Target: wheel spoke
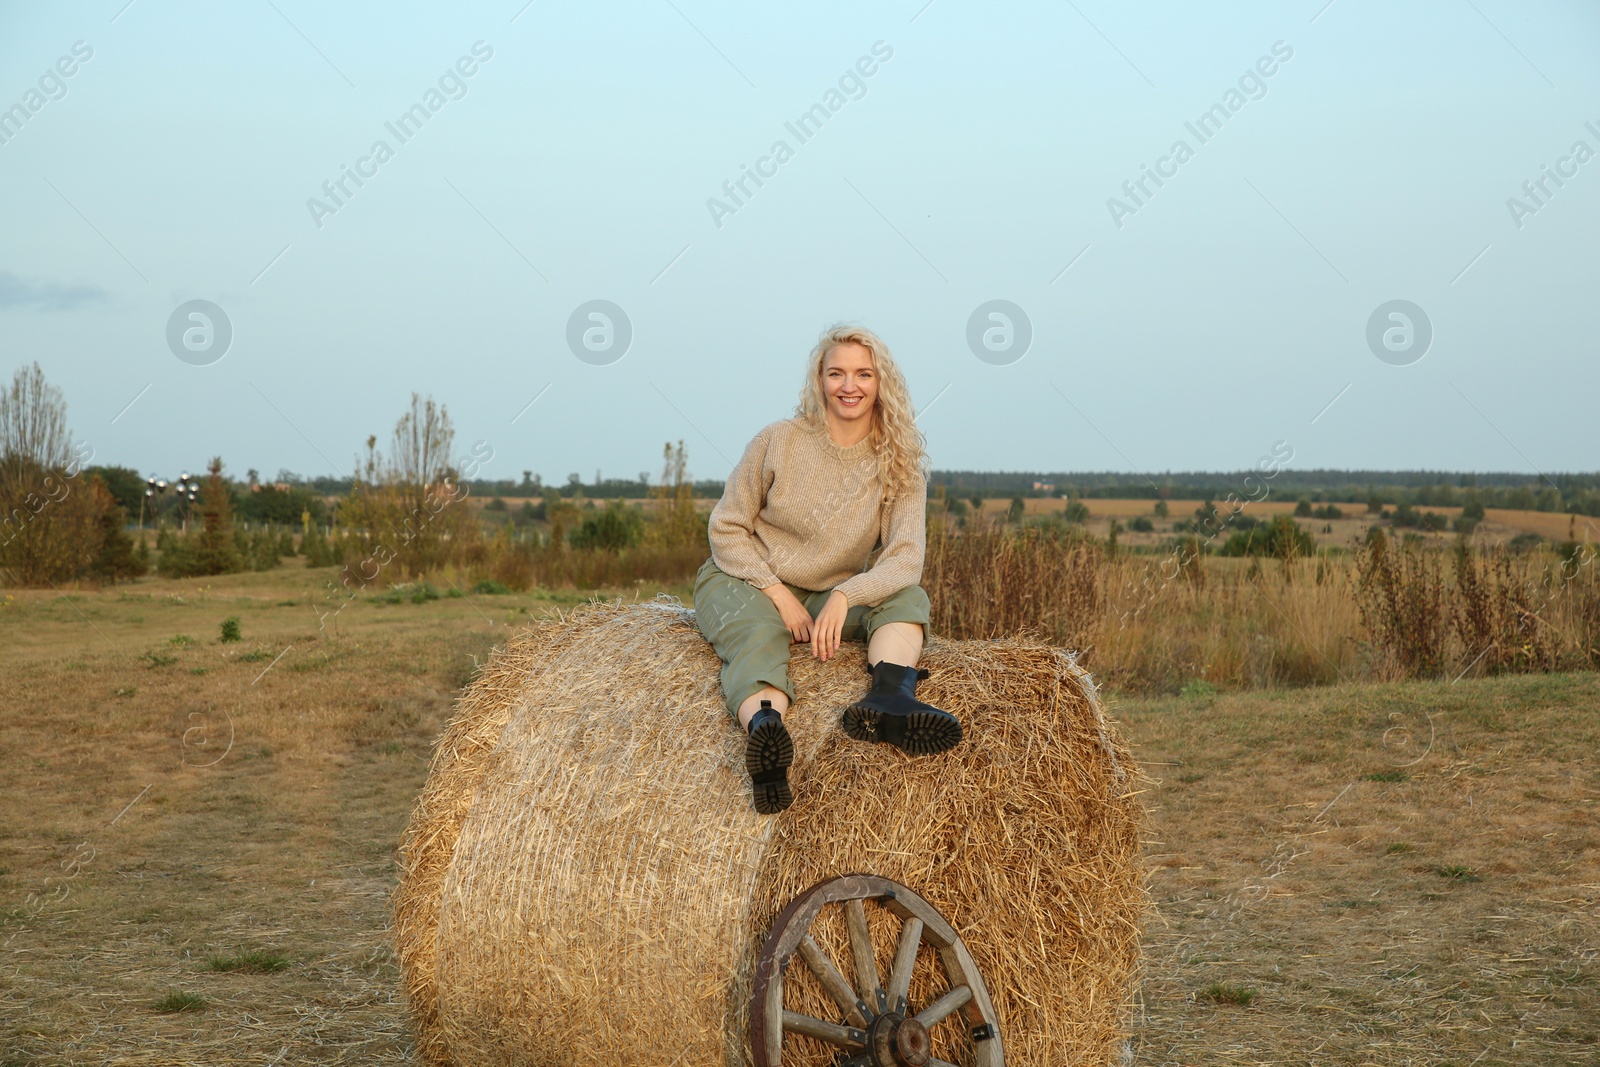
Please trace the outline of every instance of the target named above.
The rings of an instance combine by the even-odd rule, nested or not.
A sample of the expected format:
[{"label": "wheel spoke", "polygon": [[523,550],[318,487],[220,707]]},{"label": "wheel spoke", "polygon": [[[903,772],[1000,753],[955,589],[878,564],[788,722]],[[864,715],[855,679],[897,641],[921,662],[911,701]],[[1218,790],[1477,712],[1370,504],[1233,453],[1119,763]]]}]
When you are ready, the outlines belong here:
[{"label": "wheel spoke", "polygon": [[[929,1067],[957,1067],[946,1060],[926,1057],[928,1030],[954,1015],[965,1031],[961,1036],[945,1028],[944,1039],[971,1038],[971,1044],[960,1042],[975,1067],[1005,1067],[998,1020],[979,968],[947,917],[910,887],[872,874],[851,874],[822,880],[784,906],[772,923],[753,974],[749,1016],[749,1054],[753,1067],[781,1067],[786,1034],[813,1040],[833,1049],[835,1067],[869,1067],[906,1057],[923,1061]],[[914,1015],[907,1002],[926,944],[937,956],[946,992],[931,1003]],[[785,1010],[785,969],[793,982],[800,972],[789,964],[798,955],[827,999],[811,1005],[816,994],[803,990],[810,1014]],[[866,915],[865,902],[870,899],[900,919],[892,963],[880,957],[873,930]],[[809,928],[827,908],[842,909],[848,945],[838,944],[836,958],[825,952]],[[830,944],[838,927],[830,927]],[[839,1014],[825,1006],[831,1000]]]},{"label": "wheel spoke", "polygon": [[892,1010],[903,1011],[924,926],[922,920],[913,916],[906,919],[901,931],[887,991],[889,1006]]},{"label": "wheel spoke", "polygon": [[811,935],[807,934],[799,943],[799,951],[807,966],[839,1006],[849,1021],[862,1028],[866,1027],[870,1011],[865,1003],[858,999],[843,976],[822,951]]},{"label": "wheel spoke", "polygon": [[782,1017],[782,1024],[785,1031],[812,1037],[838,1047],[849,1048],[865,1048],[866,1035],[863,1031],[832,1023],[806,1015],[785,1010]]},{"label": "wheel spoke", "polygon": [[967,985],[961,985],[949,991],[914,1017],[925,1026],[930,1028],[972,1000],[972,991]]},{"label": "wheel spoke", "polygon": [[845,901],[845,912],[857,989],[861,998],[879,1014],[886,1010],[885,993],[880,981],[865,913],[863,901],[858,898]]}]

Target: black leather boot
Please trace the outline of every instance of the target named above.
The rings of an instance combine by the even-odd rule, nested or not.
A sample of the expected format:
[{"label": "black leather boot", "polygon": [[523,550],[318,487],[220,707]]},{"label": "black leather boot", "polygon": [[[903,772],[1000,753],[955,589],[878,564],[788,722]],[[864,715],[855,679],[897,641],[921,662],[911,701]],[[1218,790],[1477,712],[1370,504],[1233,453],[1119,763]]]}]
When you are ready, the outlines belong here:
[{"label": "black leather boot", "polygon": [[787,781],[787,770],[793,760],[793,743],[780,714],[772,706],[770,700],[761,700],[759,709],[751,719],[747,730],[746,767],[751,779],[755,810],[761,814],[774,814],[792,805],[792,794]]},{"label": "black leather boot", "polygon": [[853,739],[870,742],[888,742],[911,754],[931,754],[952,748],[962,740],[962,726],[954,715],[918,700],[914,694],[917,680],[928,677],[927,671],[881,660],[867,668],[873,679],[869,694],[845,709],[841,719],[841,727]]}]

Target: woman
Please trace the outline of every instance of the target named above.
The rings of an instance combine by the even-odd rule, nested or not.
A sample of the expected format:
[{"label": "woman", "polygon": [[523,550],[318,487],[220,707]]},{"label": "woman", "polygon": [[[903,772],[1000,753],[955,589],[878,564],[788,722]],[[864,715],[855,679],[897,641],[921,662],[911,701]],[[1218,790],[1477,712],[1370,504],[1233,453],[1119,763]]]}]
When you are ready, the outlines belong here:
[{"label": "woman", "polygon": [[[943,751],[959,743],[963,734],[957,718],[916,698],[917,666],[929,625],[929,600],[920,582],[925,547],[926,457],[904,380],[883,341],[867,329],[838,326],[824,332],[812,352],[795,416],[764,427],[746,449],[709,519],[710,557],[698,571],[694,593],[697,624],[723,661],[721,683],[728,710],[747,733],[746,762],[757,812],[775,814],[793,802],[787,778],[794,747],[781,717],[795,697],[787,670],[791,642],[810,642],[813,657],[825,661],[838,652],[841,641],[866,638],[870,691],[842,712],[841,726],[855,740],[890,743],[913,755]],[[880,543],[883,549],[869,570],[867,558]]]}]

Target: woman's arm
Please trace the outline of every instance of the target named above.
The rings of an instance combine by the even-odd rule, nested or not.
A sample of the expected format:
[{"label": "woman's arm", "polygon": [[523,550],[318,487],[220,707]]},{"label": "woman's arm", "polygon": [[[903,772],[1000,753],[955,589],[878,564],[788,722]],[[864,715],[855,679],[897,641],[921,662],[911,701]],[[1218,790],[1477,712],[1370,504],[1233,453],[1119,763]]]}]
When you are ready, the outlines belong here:
[{"label": "woman's arm", "polygon": [[764,470],[766,456],[774,426],[768,426],[756,435],[729,476],[722,496],[711,512],[708,524],[708,536],[714,561],[719,569],[760,589],[780,584],[780,580],[761,554],[761,546],[755,535],[755,520],[764,504],[765,494],[770,482]]},{"label": "woman's arm", "polygon": [[923,569],[926,535],[926,482],[918,476],[909,489],[901,494],[890,509],[883,549],[872,567],[836,586],[835,591],[843,593],[850,605],[863,604],[875,606],[900,589],[919,584]]}]

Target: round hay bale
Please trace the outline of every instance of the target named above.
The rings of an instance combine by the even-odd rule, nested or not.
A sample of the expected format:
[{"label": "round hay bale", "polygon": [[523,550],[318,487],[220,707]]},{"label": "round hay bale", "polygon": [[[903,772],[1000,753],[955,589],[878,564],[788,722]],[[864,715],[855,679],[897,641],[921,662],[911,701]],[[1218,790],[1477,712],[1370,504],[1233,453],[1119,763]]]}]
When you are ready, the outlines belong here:
[{"label": "round hay bale", "polygon": [[[909,758],[890,746],[854,743],[838,727],[839,709],[866,690],[865,646],[851,642],[826,665],[797,645],[789,665],[799,698],[786,718],[795,741],[794,806],[774,818],[752,811],[741,737],[730,725],[719,689],[717,656],[675,597],[641,604],[593,603],[539,622],[496,653],[462,697],[433,757],[430,775],[405,834],[395,908],[397,948],[422,1058],[431,1065],[654,1064],[694,1067],[751,1063],[746,1036],[752,973],[771,922],[789,900],[823,879],[847,873],[877,874],[907,885],[944,913],[970,949],[997,1009],[1006,1057],[1011,1064],[1108,1064],[1122,1038],[1146,897],[1138,857],[1145,816],[1137,797],[1145,781],[1071,652],[1031,640],[929,641],[919,695],[963,719],[965,741],[940,757]],[[784,1063],[829,1063],[831,1057],[785,1052]]]}]

